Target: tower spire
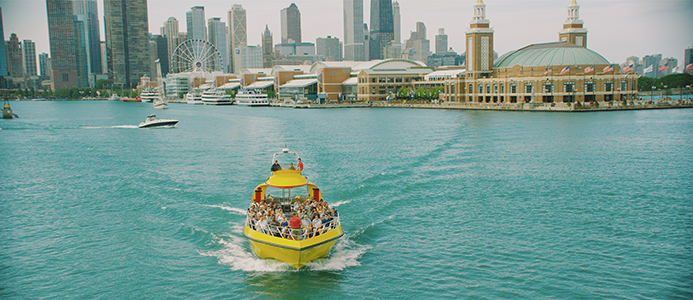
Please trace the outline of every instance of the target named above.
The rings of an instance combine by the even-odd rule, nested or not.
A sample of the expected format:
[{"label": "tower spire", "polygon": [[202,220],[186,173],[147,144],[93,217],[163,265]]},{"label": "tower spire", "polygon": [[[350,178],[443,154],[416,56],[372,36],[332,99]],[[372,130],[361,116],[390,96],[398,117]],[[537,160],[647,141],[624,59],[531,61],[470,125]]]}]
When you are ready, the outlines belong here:
[{"label": "tower spire", "polygon": [[586,47],[586,42],[587,30],[583,26],[583,21],[579,17],[579,6],[575,0],[572,0],[567,8],[568,16],[563,25],[563,29],[559,33],[559,37],[560,41],[564,41],[572,43],[581,46]]},{"label": "tower spire", "polygon": [[467,63],[466,61],[467,74],[472,74],[472,76],[478,76],[473,74],[491,73],[493,66],[493,37],[494,31],[490,26],[490,22],[486,17],[486,6],[482,0],[477,0],[474,6],[474,15],[470,23],[470,27],[466,34],[467,44],[466,42]]}]

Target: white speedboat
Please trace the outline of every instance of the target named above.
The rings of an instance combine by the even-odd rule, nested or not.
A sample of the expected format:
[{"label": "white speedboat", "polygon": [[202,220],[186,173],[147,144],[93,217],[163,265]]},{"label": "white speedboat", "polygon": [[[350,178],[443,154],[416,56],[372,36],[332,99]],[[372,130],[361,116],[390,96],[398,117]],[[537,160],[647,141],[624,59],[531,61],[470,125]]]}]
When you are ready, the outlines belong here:
[{"label": "white speedboat", "polygon": [[232,105],[234,102],[231,95],[226,94],[225,90],[215,89],[210,89],[202,93],[201,97],[201,101],[206,105]]},{"label": "white speedboat", "polygon": [[240,106],[269,106],[269,102],[267,94],[262,93],[256,90],[247,90],[241,89],[236,96],[236,104]]},{"label": "white speedboat", "polygon": [[119,101],[122,99],[116,94],[112,94],[114,95],[110,95],[112,96],[107,99],[110,101]]},{"label": "white speedboat", "polygon": [[152,128],[171,127],[175,126],[179,121],[178,120],[168,119],[159,119],[154,115],[153,114],[148,116],[146,120],[142,122],[137,126],[140,128]]},{"label": "white speedboat", "polygon": [[201,95],[197,93],[190,92],[185,95],[185,99],[187,104],[196,105],[200,105],[205,104],[202,102]]},{"label": "white speedboat", "polygon": [[161,98],[158,92],[154,90],[148,89],[147,89],[140,94],[140,98],[142,101],[143,102],[152,102],[157,99],[161,99]]},{"label": "white speedboat", "polygon": [[165,100],[158,98],[157,98],[153,100],[153,108],[158,109],[166,109],[168,108],[168,104]]}]

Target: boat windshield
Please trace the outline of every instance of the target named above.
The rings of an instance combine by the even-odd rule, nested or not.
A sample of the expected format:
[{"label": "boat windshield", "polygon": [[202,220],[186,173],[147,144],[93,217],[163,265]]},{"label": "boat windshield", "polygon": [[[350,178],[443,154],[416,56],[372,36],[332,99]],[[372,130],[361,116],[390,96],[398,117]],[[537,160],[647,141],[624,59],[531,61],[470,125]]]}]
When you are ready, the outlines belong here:
[{"label": "boat windshield", "polygon": [[266,200],[279,202],[282,203],[288,203],[293,200],[298,199],[302,200],[308,199],[309,196],[307,188],[304,185],[303,187],[293,188],[283,188],[267,187],[265,194]]}]

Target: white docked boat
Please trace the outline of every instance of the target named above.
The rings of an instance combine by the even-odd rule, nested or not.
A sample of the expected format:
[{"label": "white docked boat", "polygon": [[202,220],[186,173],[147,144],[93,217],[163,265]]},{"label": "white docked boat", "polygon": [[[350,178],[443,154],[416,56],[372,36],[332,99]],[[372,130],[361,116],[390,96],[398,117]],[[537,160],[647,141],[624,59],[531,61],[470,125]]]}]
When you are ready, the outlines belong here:
[{"label": "white docked boat", "polygon": [[201,101],[206,105],[231,105],[235,102],[230,95],[226,94],[225,90],[217,89],[212,88],[202,93],[201,97]]},{"label": "white docked boat", "polygon": [[142,101],[143,102],[152,102],[157,99],[161,99],[161,98],[158,92],[154,90],[148,89],[147,89],[140,94],[140,98]]},{"label": "white docked boat", "polygon": [[158,109],[166,109],[168,108],[168,104],[166,100],[159,98],[157,98],[153,100],[153,108]]},{"label": "white docked boat", "polygon": [[112,96],[107,99],[110,101],[119,101],[122,99],[116,94],[112,94],[114,95],[110,95]]},{"label": "white docked boat", "polygon": [[142,122],[137,126],[140,128],[153,128],[168,127],[172,127],[176,125],[179,121],[178,120],[168,119],[159,119],[154,115],[153,114],[148,116],[146,120]]},{"label": "white docked boat", "polygon": [[201,96],[200,94],[190,92],[192,93],[187,93],[185,96],[186,103],[192,105],[200,105],[204,104],[202,101]]},{"label": "white docked boat", "polygon": [[236,104],[240,106],[269,106],[269,100],[267,94],[262,93],[256,90],[247,90],[241,89],[236,96]]}]

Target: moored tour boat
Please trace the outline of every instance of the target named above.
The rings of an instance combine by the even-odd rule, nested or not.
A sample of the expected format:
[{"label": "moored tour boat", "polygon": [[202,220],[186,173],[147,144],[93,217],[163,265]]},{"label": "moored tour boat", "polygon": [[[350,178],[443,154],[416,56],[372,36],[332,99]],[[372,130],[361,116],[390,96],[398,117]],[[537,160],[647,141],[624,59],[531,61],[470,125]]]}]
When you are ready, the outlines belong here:
[{"label": "moored tour boat", "polygon": [[234,102],[231,96],[227,94],[224,90],[212,88],[202,93],[201,100],[204,105],[232,105]]},{"label": "moored tour boat", "polygon": [[[254,190],[243,233],[248,239],[254,253],[261,258],[271,258],[291,264],[294,268],[299,268],[316,259],[327,256],[334,245],[343,234],[338,213],[323,200],[321,191],[316,185],[310,182],[302,175],[302,171],[285,164],[277,170],[273,165],[272,175],[263,183],[257,186]],[[293,156],[298,159],[297,154],[285,148],[282,152],[273,154],[273,163],[282,155],[282,161],[286,160],[285,156]],[[300,226],[295,226],[291,220],[294,214],[299,218]]]},{"label": "moored tour boat", "polygon": [[178,120],[168,119],[159,119],[154,115],[153,114],[148,116],[146,120],[142,122],[137,126],[140,128],[152,128],[171,127],[175,126],[179,121]]},{"label": "moored tour boat", "polygon": [[150,89],[147,89],[141,93],[139,97],[140,98],[142,102],[153,102],[158,99],[162,99],[161,98],[158,92],[154,90]]},{"label": "moored tour boat", "polygon": [[204,104],[202,101],[200,93],[190,92],[185,95],[185,97],[186,103],[192,105],[200,105]]},{"label": "moored tour boat", "polygon": [[139,98],[141,97],[137,97],[133,98],[121,98],[121,101],[126,102],[141,102],[143,101]]},{"label": "moored tour boat", "polygon": [[270,106],[267,94],[262,93],[258,91],[241,89],[236,96],[236,104],[240,106]]}]

